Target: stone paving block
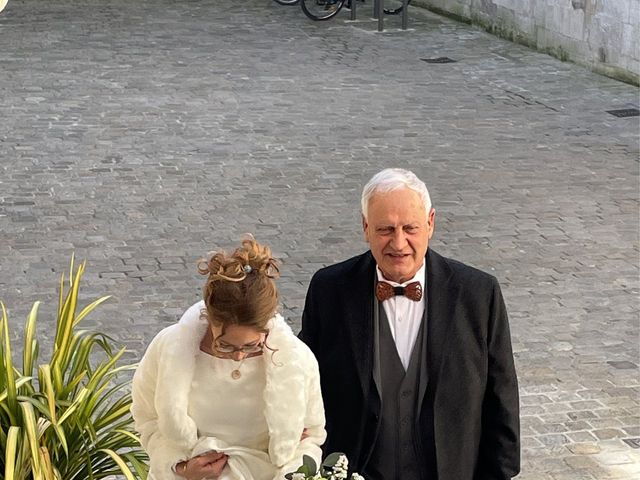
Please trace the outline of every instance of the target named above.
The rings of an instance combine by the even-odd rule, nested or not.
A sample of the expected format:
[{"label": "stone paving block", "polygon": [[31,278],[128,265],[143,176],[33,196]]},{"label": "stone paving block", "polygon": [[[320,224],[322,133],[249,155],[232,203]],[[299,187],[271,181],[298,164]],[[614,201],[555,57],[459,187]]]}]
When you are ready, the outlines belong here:
[{"label": "stone paving block", "polygon": [[593,434],[598,438],[602,440],[606,440],[614,438],[621,438],[625,436],[624,432],[618,429],[610,428],[604,428],[600,429],[593,430]]},{"label": "stone paving block", "polygon": [[592,480],[598,478],[593,475],[591,470],[586,469],[582,469],[576,466],[570,465],[572,468],[563,472],[557,472],[552,474],[552,478],[555,480]]},{"label": "stone paving block", "polygon": [[591,432],[587,431],[578,431],[576,432],[570,432],[566,435],[572,440],[570,441],[580,443],[585,442],[594,442],[598,440]]},{"label": "stone paving block", "polygon": [[572,421],[570,422],[566,422],[565,425],[569,431],[573,431],[586,430],[591,428],[591,424],[585,421]]},{"label": "stone paving block", "polygon": [[[636,425],[630,425],[628,426],[623,426],[622,429],[627,435],[631,436],[640,437],[640,426]],[[623,420],[621,420],[621,424],[625,425],[626,422]]]}]

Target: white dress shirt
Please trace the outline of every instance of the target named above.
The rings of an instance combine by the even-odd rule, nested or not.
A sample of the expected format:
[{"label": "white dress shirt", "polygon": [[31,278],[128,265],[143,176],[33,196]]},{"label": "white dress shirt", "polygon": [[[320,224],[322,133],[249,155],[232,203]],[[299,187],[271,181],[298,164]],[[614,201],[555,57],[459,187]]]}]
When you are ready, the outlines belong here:
[{"label": "white dress shirt", "polygon": [[425,308],[426,297],[425,278],[425,262],[423,264],[414,277],[408,281],[401,284],[385,279],[379,267],[376,268],[378,280],[386,282],[394,286],[404,286],[416,281],[420,282],[423,293],[421,300],[417,301],[411,300],[403,295],[396,295],[382,302],[382,305],[386,314],[391,332],[394,339],[400,360],[406,372],[420,327]]}]

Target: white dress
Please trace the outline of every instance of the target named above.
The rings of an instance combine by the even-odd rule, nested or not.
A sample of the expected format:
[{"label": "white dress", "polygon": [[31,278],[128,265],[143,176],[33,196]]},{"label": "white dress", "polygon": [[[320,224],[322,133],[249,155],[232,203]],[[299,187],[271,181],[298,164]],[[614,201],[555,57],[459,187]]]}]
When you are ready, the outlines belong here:
[{"label": "white dress", "polygon": [[[262,356],[251,357],[239,362],[229,359],[222,359],[198,350],[195,361],[195,368],[188,403],[188,413],[196,424],[201,442],[198,453],[205,453],[208,449],[234,454],[217,480],[271,480],[277,471],[270,461],[268,453],[269,433],[263,406],[263,392],[266,384],[265,365]],[[232,373],[235,369],[240,373],[240,377],[233,378]]]},{"label": "white dress", "polygon": [[[269,434],[263,407],[263,395],[266,379],[263,359],[259,356],[247,358],[240,362],[216,357],[201,351],[197,354],[189,401],[189,416],[195,421],[199,436],[215,437],[229,444],[267,452],[269,441]],[[241,375],[238,379],[232,378],[232,372],[237,369]]]}]

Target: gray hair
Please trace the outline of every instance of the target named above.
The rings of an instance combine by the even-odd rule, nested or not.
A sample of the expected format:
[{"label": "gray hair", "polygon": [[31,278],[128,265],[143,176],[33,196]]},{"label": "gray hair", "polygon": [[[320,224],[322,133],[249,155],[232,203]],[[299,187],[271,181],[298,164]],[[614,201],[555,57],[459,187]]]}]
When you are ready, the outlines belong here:
[{"label": "gray hair", "polygon": [[397,168],[389,168],[381,171],[374,175],[364,187],[361,198],[361,204],[362,214],[366,220],[368,212],[368,204],[372,196],[376,193],[386,193],[403,188],[407,188],[416,192],[420,197],[424,204],[426,213],[428,216],[432,206],[429,193],[425,183],[418,178],[414,173],[408,170]]}]

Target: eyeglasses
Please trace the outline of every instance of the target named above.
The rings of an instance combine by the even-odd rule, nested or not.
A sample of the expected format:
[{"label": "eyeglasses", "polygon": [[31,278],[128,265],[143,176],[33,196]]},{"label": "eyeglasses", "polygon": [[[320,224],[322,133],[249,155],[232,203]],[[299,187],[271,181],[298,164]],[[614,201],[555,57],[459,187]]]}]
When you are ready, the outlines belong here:
[{"label": "eyeglasses", "polygon": [[217,340],[213,343],[213,347],[218,353],[225,354],[232,354],[237,352],[241,352],[245,354],[252,354],[262,352],[264,347],[264,342],[260,342],[259,344],[242,346],[243,347],[238,347],[231,345],[223,344],[219,344]]},{"label": "eyeglasses", "polygon": [[232,345],[220,342],[220,337],[216,338],[212,329],[211,332],[213,335],[214,339],[211,345],[212,349],[218,353],[225,355],[230,355],[235,353],[240,352],[244,354],[252,354],[261,353],[263,350],[269,333],[266,333],[263,340],[258,343],[246,345],[239,347]]}]

